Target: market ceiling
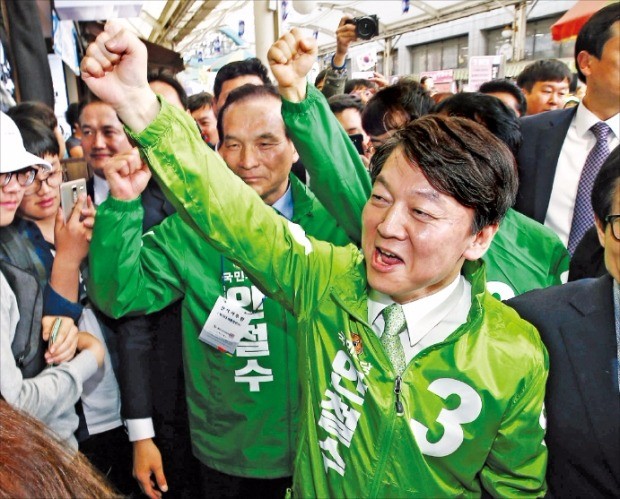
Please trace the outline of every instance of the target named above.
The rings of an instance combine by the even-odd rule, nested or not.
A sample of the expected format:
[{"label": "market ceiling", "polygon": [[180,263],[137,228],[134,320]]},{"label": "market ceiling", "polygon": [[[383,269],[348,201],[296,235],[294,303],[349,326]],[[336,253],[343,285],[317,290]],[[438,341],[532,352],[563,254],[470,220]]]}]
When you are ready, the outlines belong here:
[{"label": "market ceiling", "polygon": [[[341,17],[345,14],[355,17],[363,15],[378,14],[380,23],[380,37],[392,36],[456,19],[501,8],[508,9],[516,4],[525,3],[530,7],[538,0],[437,0],[417,1],[387,0],[325,1],[291,0],[284,2],[278,1],[264,2],[279,10],[281,20],[283,7],[287,18],[281,21],[281,32],[298,25],[316,32],[320,51],[324,52],[335,49],[335,30]],[[185,55],[199,47],[209,35],[226,26],[237,32],[240,20],[245,26],[244,39],[254,40],[254,19],[252,2],[248,0],[150,0],[143,3],[139,18],[131,20],[132,27],[145,39],[172,49]]]}]

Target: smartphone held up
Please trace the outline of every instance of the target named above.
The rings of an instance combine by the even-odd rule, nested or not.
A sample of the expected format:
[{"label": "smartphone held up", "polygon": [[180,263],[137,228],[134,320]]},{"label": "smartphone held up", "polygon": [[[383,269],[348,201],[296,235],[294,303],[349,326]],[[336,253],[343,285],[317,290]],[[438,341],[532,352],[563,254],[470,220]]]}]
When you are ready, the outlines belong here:
[{"label": "smartphone held up", "polygon": [[86,194],[86,180],[82,178],[62,183],[60,187],[60,196],[63,215],[65,222],[70,218],[73,209],[78,199],[81,194]]}]

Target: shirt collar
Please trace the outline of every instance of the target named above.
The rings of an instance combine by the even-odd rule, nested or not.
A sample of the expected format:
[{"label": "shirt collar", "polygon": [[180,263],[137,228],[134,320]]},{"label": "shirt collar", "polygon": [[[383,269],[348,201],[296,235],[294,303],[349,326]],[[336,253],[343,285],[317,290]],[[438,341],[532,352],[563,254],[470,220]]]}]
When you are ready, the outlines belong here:
[{"label": "shirt collar", "polygon": [[291,189],[291,185],[289,181],[287,189],[283,196],[276,201],[272,206],[277,212],[287,219],[291,220],[293,216],[293,199]]},{"label": "shirt collar", "polygon": [[93,179],[93,186],[94,196],[93,203],[97,206],[104,202],[107,198],[109,194],[109,186],[106,180],[94,174]]},{"label": "shirt collar", "polygon": [[[601,121],[594,113],[592,113],[582,102],[577,108],[574,120],[574,125],[579,136],[581,137],[585,136],[593,125]],[[620,114],[616,114],[604,122],[610,127],[610,128],[616,138],[620,138]]]},{"label": "shirt collar", "polygon": [[[458,303],[464,288],[464,276],[458,275],[450,284],[433,294],[402,305],[406,321],[410,344],[413,346],[450,313],[454,306]],[[389,296],[371,289],[368,300],[368,315],[369,323],[373,324],[379,317],[383,310],[394,302]]]}]

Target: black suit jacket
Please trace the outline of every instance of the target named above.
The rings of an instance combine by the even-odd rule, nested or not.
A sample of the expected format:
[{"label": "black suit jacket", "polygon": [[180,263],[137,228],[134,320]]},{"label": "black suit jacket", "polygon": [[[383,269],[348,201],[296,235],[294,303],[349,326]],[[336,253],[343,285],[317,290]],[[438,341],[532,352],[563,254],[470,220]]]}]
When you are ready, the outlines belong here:
[{"label": "black suit jacket", "polygon": [[507,301],[525,319],[537,327],[549,352],[550,366],[546,397],[547,423],[547,443],[549,451],[548,480],[550,494],[559,497],[620,497],[620,397],[618,389],[617,357],[612,282],[612,277],[608,274],[597,279],[586,279],[546,289],[533,291]]},{"label": "black suit jacket", "polygon": [[544,224],[548,207],[558,160],[565,138],[577,108],[573,107],[569,109],[545,112],[532,116],[528,116],[521,119],[522,141],[518,156],[519,178],[519,188],[514,209]]}]

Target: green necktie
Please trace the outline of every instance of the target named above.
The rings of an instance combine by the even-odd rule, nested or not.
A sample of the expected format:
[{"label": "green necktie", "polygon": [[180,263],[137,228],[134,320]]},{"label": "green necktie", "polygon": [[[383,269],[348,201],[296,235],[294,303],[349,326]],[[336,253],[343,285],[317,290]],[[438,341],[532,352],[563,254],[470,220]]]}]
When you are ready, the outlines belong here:
[{"label": "green necktie", "polygon": [[400,340],[399,335],[406,327],[406,322],[404,313],[400,304],[394,303],[383,310],[382,314],[385,321],[384,331],[381,337],[381,342],[392,364],[397,375],[400,376],[405,370],[406,364],[404,351]]}]

